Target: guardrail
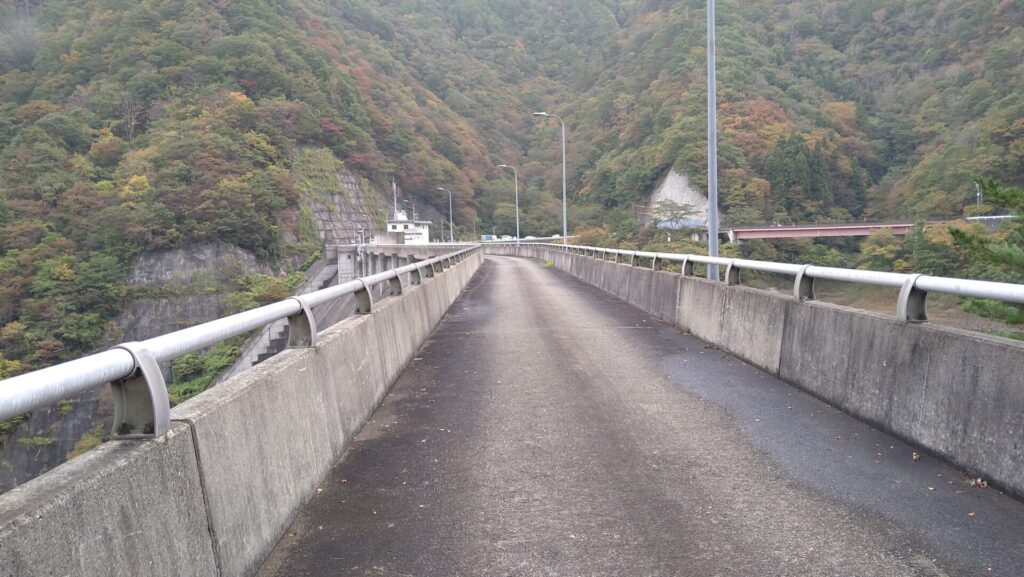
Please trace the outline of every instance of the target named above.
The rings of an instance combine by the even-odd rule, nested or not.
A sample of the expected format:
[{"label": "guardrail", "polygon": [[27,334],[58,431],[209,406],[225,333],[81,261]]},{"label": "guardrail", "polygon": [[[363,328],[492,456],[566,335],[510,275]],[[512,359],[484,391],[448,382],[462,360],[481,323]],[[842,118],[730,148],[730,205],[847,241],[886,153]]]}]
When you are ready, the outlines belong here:
[{"label": "guardrail", "polygon": [[793,297],[800,300],[814,300],[814,281],[818,279],[896,288],[900,289],[897,305],[897,318],[909,322],[927,322],[926,297],[931,292],[967,297],[990,299],[1011,303],[1024,304],[1024,285],[924,275],[849,269],[685,254],[635,251],[573,245],[543,244],[553,250],[623,263],[628,259],[628,265],[636,266],[641,258],[651,260],[651,268],[657,271],[664,262],[680,263],[683,275],[692,276],[694,264],[717,265],[725,268],[724,283],[731,285],[740,285],[740,272],[744,270],[794,276]]},{"label": "guardrail", "polygon": [[110,383],[114,394],[115,409],[113,433],[114,438],[149,438],[166,434],[170,424],[170,408],[164,379],[158,364],[208,347],[282,319],[289,321],[289,348],[315,347],[317,339],[316,322],[311,310],[315,307],[348,295],[356,295],[356,314],[368,314],[373,308],[373,289],[381,283],[389,282],[392,296],[401,294],[404,288],[403,277],[409,274],[409,283],[415,286],[481,249],[478,244],[446,254],[350,281],[139,342],[122,343],[107,351],[0,381],[0,420],[11,418]]}]

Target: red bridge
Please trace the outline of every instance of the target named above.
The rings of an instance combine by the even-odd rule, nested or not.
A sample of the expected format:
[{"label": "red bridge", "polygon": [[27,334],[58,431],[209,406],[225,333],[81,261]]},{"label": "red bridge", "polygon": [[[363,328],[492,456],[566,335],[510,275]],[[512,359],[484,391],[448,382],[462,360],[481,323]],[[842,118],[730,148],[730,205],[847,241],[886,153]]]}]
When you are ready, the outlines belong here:
[{"label": "red bridge", "polygon": [[913,227],[914,223],[899,223],[877,224],[858,223],[854,224],[831,224],[741,228],[729,229],[729,242],[758,239],[791,238],[842,237],[868,236],[874,231],[881,229],[889,229],[895,235],[906,235]]}]

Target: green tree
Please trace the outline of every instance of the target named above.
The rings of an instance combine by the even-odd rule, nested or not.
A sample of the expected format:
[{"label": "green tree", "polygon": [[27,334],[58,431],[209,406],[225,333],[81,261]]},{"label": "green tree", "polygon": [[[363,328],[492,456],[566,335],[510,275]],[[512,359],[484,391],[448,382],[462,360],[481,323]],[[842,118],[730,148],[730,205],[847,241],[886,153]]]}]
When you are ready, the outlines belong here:
[{"label": "green tree", "polygon": [[655,225],[666,224],[673,228],[684,228],[688,226],[690,221],[699,213],[692,205],[680,203],[670,200],[661,200],[656,203],[652,212],[652,220]]},{"label": "green tree", "polygon": [[[1019,217],[1010,220],[999,234],[990,236],[954,227],[949,230],[956,245],[964,250],[980,264],[989,270],[999,273],[1002,278],[1018,282],[1024,281],[1024,220]],[[987,202],[995,207],[1005,210],[1014,215],[1024,215],[1024,190],[1016,187],[1003,187],[993,179],[978,179],[977,182]]]},{"label": "green tree", "polygon": [[[1019,216],[1009,221],[996,235],[988,235],[951,226],[950,231],[955,244],[966,252],[975,262],[972,273],[986,278],[1015,282],[1024,282],[1024,220]],[[985,178],[976,180],[988,203],[1017,215],[1024,215],[1024,190],[1016,187],[1002,187],[994,180]],[[985,316],[997,318],[1013,324],[1024,324],[1024,306],[980,299],[969,299],[965,306],[966,310]]]}]

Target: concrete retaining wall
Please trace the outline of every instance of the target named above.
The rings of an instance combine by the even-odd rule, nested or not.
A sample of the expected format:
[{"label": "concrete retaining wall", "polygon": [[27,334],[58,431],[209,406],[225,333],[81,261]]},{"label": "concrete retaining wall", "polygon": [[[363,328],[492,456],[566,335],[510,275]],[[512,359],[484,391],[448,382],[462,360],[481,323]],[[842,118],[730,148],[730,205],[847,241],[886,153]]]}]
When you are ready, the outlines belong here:
[{"label": "concrete retaining wall", "polygon": [[682,329],[861,418],[998,485],[1017,496],[1024,496],[1024,348],[1021,342],[927,324],[910,324],[867,312],[816,302],[799,302],[788,296],[611,262],[539,246],[486,246],[487,253],[540,258]]},{"label": "concrete retaining wall", "polygon": [[288,350],[192,399],[172,411],[173,430],[165,439],[143,442],[113,441],[0,497],[0,577],[116,575],[242,577],[253,575],[308,499],[484,260],[479,251],[417,287],[407,287],[403,295],[377,303],[371,314],[351,317],[320,333],[317,349]]}]

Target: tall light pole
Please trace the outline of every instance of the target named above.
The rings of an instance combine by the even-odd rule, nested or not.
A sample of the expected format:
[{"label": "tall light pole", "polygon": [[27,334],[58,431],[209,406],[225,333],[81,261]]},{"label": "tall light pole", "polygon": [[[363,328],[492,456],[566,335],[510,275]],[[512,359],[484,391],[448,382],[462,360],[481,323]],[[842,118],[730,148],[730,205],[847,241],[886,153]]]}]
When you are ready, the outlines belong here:
[{"label": "tall light pole", "polygon": [[563,216],[563,245],[567,245],[567,206],[566,183],[566,134],[564,121],[561,117],[544,112],[535,112],[534,115],[539,116],[558,119],[561,124],[562,132],[562,184]]},{"label": "tall light pole", "polygon": [[519,210],[518,187],[518,174],[515,168],[506,164],[502,164],[498,167],[510,169],[514,172],[515,190],[516,221],[516,239],[520,240],[520,217]]},{"label": "tall light pole", "polygon": [[453,229],[454,231],[453,209],[452,198],[452,194],[450,190],[441,187],[437,187],[437,190],[447,192],[449,196],[450,218],[450,225],[449,230],[450,238],[450,242],[454,244]]},{"label": "tall light pole", "polygon": [[[717,150],[717,98],[716,75],[715,0],[708,0],[707,31],[708,118],[708,230],[709,256],[715,257],[719,256],[718,221],[718,173]],[[720,279],[718,265],[707,265],[708,278],[716,281]]]}]

